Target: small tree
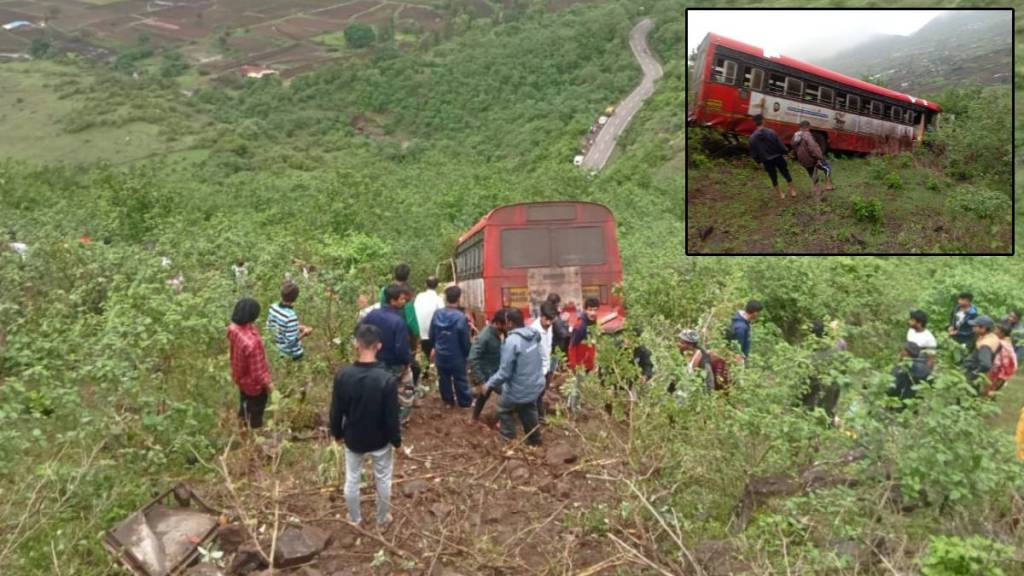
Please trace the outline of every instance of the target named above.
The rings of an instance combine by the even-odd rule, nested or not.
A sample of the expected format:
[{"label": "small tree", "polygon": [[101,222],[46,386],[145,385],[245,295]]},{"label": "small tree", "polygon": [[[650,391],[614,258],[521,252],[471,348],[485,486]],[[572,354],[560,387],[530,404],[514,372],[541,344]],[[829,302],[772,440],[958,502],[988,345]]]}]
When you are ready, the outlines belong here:
[{"label": "small tree", "polygon": [[364,24],[355,23],[350,25],[345,29],[344,33],[347,45],[351,48],[358,49],[364,48],[375,42],[376,35],[372,27]]},{"label": "small tree", "polygon": [[48,54],[52,44],[46,39],[37,37],[32,40],[29,50],[30,55],[34,58],[43,58]]}]

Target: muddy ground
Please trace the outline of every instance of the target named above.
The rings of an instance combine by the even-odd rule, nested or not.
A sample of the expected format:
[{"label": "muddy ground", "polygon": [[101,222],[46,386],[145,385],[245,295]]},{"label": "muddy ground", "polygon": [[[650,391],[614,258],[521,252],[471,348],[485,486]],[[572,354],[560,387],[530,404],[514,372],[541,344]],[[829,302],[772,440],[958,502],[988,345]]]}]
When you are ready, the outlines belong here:
[{"label": "muddy ground", "polygon": [[[586,412],[571,421],[555,414],[543,429],[543,446],[536,448],[502,441],[494,427],[496,396],[487,404],[481,422],[471,423],[468,410],[447,408],[435,390],[419,402],[403,433],[403,449],[396,452],[392,498],[394,522],[384,533],[376,530],[372,478],[368,464],[364,471],[363,500],[364,533],[348,526],[343,494],[338,483],[345,471],[335,469],[325,428],[317,427],[275,451],[274,442],[246,445],[230,452],[225,462],[239,501],[234,499],[224,478],[197,487],[204,497],[229,513],[240,506],[248,516],[259,519],[264,541],[270,537],[276,508],[279,527],[288,522],[309,524],[330,532],[332,540],[325,550],[307,566],[328,576],[383,573],[398,574],[573,574],[597,565],[615,555],[606,538],[588,527],[603,510],[618,507],[621,485],[611,478],[623,474],[625,464],[612,453],[612,444],[621,427],[602,412]],[[550,392],[552,409],[559,405],[559,398]],[[316,418],[323,425],[323,413]]]}]

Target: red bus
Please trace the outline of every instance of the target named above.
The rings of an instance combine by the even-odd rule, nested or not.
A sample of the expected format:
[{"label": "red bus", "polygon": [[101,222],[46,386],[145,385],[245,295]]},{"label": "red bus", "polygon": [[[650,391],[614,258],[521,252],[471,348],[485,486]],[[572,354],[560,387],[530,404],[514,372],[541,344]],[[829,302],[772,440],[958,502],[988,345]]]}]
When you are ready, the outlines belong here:
[{"label": "red bus", "polygon": [[504,206],[492,210],[459,238],[451,264],[453,280],[463,291],[463,302],[477,327],[483,327],[496,311],[503,307],[519,307],[527,318],[534,317],[549,293],[559,293],[571,326],[585,298],[592,296],[600,300],[598,319],[605,332],[620,329],[626,316],[623,304],[614,287],[622,282],[623,274],[616,236],[616,222],[609,209],[597,203],[555,201],[523,203]]},{"label": "red bus", "polygon": [[712,127],[727,133],[748,136],[756,129],[752,119],[753,114],[763,114],[765,124],[774,130],[787,143],[803,120],[809,121],[815,138],[823,148],[855,152],[895,153],[909,150],[924,138],[925,131],[935,127],[941,109],[939,104],[882,87],[744,43],[712,33],[706,36],[698,50],[691,78],[694,95],[688,115],[688,123]]}]

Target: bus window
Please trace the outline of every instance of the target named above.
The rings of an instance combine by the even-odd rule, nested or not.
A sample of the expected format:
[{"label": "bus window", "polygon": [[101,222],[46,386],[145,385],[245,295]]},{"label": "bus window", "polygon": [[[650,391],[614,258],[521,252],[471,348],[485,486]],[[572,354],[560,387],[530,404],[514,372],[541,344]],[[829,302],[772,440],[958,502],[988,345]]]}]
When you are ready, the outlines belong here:
[{"label": "bus window", "polygon": [[912,124],[913,122],[913,114],[912,110],[908,109],[904,111],[904,122],[908,124]]},{"label": "bus window", "polygon": [[554,261],[554,266],[600,265],[605,263],[606,255],[604,237],[604,229],[599,226],[589,226],[587,227],[575,227],[559,228],[552,230],[555,256]]},{"label": "bus window", "polygon": [[774,93],[780,94],[784,92],[784,85],[786,80],[783,75],[775,73],[770,73],[768,79],[768,91]]},{"label": "bus window", "polygon": [[551,265],[551,243],[548,228],[526,228],[524,229],[506,229],[501,231],[501,266],[505,268],[526,267],[546,267]]},{"label": "bus window", "polygon": [[803,90],[803,81],[793,78],[787,77],[785,81],[785,95],[799,98],[802,96]]},{"label": "bus window", "polygon": [[719,57],[715,59],[712,74],[712,81],[727,84],[734,84],[736,79],[737,71],[737,66],[735,62]]},{"label": "bus window", "polygon": [[860,100],[859,96],[853,95],[849,95],[847,98],[848,109],[856,112],[860,111]]},{"label": "bus window", "polygon": [[882,116],[883,111],[882,104],[876,101],[870,101],[870,111],[872,115],[878,116]]},{"label": "bus window", "polygon": [[752,76],[751,89],[753,90],[762,91],[764,82],[764,71],[758,68],[754,68],[752,71]]},{"label": "bus window", "polygon": [[846,101],[847,95],[843,92],[836,92],[835,99],[835,104],[836,108],[842,109],[846,108]]},{"label": "bus window", "polygon": [[833,101],[833,89],[825,87],[820,87],[819,92],[819,101],[826,105],[832,105]]},{"label": "bus window", "polygon": [[817,101],[819,98],[819,87],[815,84],[811,83],[807,83],[804,90],[803,95],[803,100],[813,101]]},{"label": "bus window", "polygon": [[891,118],[896,121],[901,121],[903,116],[902,109],[897,106],[893,106],[891,110]]}]

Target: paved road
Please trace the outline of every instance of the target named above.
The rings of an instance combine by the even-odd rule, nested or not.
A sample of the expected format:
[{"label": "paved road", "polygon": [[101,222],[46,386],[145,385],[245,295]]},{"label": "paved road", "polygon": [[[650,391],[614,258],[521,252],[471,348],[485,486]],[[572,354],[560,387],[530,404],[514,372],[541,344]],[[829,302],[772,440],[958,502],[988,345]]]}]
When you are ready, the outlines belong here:
[{"label": "paved road", "polygon": [[592,170],[599,170],[605,165],[613,150],[619,136],[629,124],[633,116],[639,109],[645,100],[653,93],[655,81],[661,78],[663,74],[662,67],[653,57],[647,44],[647,35],[653,26],[653,20],[643,19],[630,32],[630,47],[643,70],[644,76],[640,84],[621,102],[617,105],[614,113],[601,130],[582,162],[582,167]]}]

